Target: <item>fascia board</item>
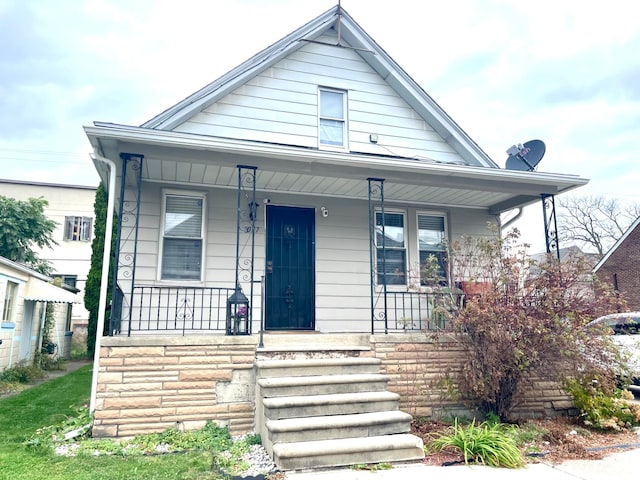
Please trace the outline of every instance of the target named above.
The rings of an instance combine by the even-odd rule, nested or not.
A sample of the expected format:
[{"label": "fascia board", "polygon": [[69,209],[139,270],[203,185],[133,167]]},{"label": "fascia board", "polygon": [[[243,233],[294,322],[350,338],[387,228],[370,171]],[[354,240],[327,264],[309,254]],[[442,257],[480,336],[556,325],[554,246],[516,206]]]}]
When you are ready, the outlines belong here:
[{"label": "fascia board", "polygon": [[30,276],[46,282],[49,282],[53,280],[52,277],[47,276],[29,268],[19,263],[13,261],[5,257],[0,256],[0,263],[10,268],[12,268],[20,272],[30,275]]},{"label": "fascia board", "polygon": [[292,161],[309,164],[349,166],[354,168],[372,170],[384,170],[392,176],[404,176],[414,174],[426,174],[464,178],[480,181],[511,182],[522,185],[537,186],[546,193],[557,194],[587,184],[589,180],[572,175],[537,172],[524,172],[473,166],[463,166],[441,163],[428,163],[418,162],[399,165],[398,161],[390,159],[360,154],[334,152],[268,144],[168,131],[145,129],[138,127],[98,123],[92,127],[85,127],[85,131],[90,139],[106,139],[165,147],[215,151]]}]

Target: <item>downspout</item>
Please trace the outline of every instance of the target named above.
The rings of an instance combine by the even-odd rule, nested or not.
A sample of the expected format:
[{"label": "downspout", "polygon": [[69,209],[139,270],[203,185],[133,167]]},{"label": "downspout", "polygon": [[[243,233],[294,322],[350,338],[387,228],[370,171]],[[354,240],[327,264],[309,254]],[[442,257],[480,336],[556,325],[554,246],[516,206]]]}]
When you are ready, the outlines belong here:
[{"label": "downspout", "polygon": [[91,154],[92,160],[101,162],[105,164],[109,167],[109,177],[108,194],[107,215],[105,229],[105,240],[104,244],[99,305],[96,333],[94,356],[89,410],[92,414],[95,409],[97,390],[97,383],[100,360],[100,353],[102,333],[104,330],[104,320],[106,309],[109,270],[111,251],[111,241],[113,226],[113,212],[115,200],[116,166],[114,162],[106,158],[96,154]]},{"label": "downspout", "polygon": [[[523,215],[524,209],[521,207],[518,208],[518,213],[512,218],[508,220],[505,224],[499,226],[501,230],[508,228],[511,224],[518,220]],[[499,220],[499,215],[498,218]]]}]

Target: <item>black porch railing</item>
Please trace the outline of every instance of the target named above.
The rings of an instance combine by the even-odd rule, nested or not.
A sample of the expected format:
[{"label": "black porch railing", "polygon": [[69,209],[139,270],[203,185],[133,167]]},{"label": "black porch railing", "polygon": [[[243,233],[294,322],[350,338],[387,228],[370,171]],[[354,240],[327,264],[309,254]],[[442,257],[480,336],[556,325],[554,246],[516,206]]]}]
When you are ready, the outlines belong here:
[{"label": "black porch railing", "polygon": [[[388,331],[431,331],[447,329],[458,311],[463,307],[464,295],[461,291],[447,292],[440,292],[386,291],[386,327]],[[385,314],[383,307],[376,310],[376,316],[381,322],[375,322],[375,332],[384,331],[385,325],[381,324]]]},{"label": "black porch railing", "polygon": [[153,286],[139,285],[133,287],[131,298],[126,298],[120,289],[116,289],[113,302],[114,314],[111,324],[112,335],[122,334],[159,332],[166,331],[186,333],[206,331],[224,333],[226,329],[226,316],[227,300],[236,290],[232,287],[193,287],[171,286]]},{"label": "black porch railing", "polygon": [[[181,334],[210,332],[224,334],[226,330],[226,316],[227,300],[235,291],[234,287],[195,287],[138,285],[131,289],[132,295],[125,294],[122,289],[116,288],[113,296],[110,335],[169,332]],[[462,305],[464,295],[460,290],[452,292],[437,292],[387,291],[386,303],[379,298],[380,308],[375,309],[376,319],[373,333],[385,333],[395,331],[429,331],[446,329],[455,315]],[[252,308],[250,322],[257,331],[260,327],[259,310]],[[363,321],[362,332],[367,331],[368,325]]]}]

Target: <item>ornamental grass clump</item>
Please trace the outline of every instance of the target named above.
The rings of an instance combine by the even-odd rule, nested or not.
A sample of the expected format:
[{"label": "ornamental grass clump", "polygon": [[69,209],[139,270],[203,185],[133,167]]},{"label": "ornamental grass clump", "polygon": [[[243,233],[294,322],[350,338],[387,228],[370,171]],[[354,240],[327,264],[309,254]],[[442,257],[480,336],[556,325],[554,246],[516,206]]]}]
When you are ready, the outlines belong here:
[{"label": "ornamental grass clump", "polygon": [[448,434],[444,434],[432,441],[431,446],[434,450],[439,451],[447,448],[459,451],[463,455],[465,464],[474,463],[495,467],[514,468],[522,468],[525,464],[524,459],[513,438],[507,433],[502,425],[484,422],[477,424],[474,420],[466,426],[460,425],[456,419]]}]

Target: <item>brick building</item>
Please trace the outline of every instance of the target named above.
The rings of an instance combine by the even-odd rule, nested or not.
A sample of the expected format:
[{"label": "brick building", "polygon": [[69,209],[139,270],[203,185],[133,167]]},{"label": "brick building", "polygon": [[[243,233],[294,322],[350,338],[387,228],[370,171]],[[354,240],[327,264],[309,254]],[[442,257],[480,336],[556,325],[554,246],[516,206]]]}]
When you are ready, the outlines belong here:
[{"label": "brick building", "polygon": [[629,310],[634,311],[640,311],[640,219],[639,217],[605,255],[595,267],[594,271],[601,280],[612,283],[615,289],[621,293],[628,302]]}]

